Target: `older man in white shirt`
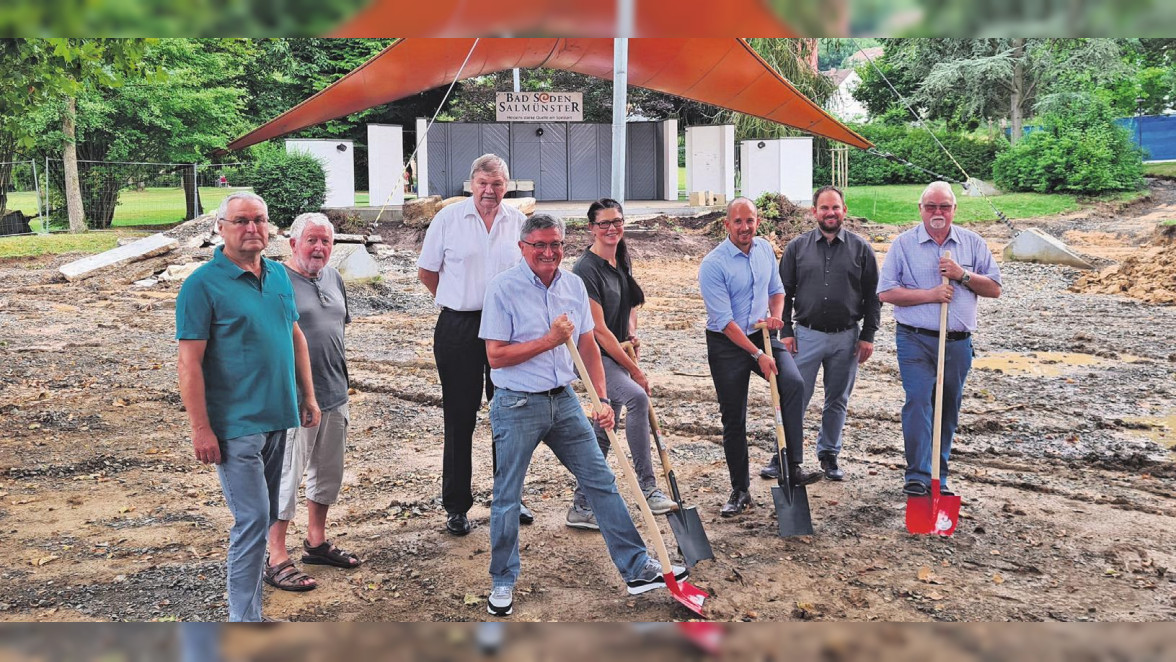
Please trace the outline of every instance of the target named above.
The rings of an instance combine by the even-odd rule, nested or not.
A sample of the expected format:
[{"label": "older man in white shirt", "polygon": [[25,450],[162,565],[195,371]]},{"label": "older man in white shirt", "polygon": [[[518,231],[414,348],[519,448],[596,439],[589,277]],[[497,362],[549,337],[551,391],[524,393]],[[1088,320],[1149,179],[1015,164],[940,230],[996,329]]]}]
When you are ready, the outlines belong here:
[{"label": "older man in white shirt", "polygon": [[[418,262],[418,277],[434,296],[440,311],[434,334],[434,354],[442,387],[444,430],[442,504],[447,513],[446,529],[453,535],[464,536],[472,529],[466,514],[472,505],[472,438],[484,390],[488,401],[494,395],[484,341],[478,337],[486,286],[495,275],[518,264],[522,256],[518,244],[519,233],[526,218],[518,209],[501,204],[510,178],[506,162],[495,154],[486,154],[473,161],[470,175],[472,190],[471,198],[440,210],[427,230]],[[521,523],[530,524],[534,514],[523,505],[519,515]]]}]

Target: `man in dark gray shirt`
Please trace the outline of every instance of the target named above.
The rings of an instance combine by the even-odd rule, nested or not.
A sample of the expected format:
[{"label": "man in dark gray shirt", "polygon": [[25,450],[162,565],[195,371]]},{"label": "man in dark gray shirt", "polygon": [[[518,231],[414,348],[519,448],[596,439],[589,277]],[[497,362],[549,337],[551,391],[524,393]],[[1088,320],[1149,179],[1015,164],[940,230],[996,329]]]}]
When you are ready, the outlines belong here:
[{"label": "man in dark gray shirt", "polygon": [[[793,355],[805,385],[804,406],[806,410],[813,394],[818,370],[824,368],[825,401],[817,446],[818,458],[827,478],[837,481],[845,479],[838,464],[848,400],[855,382],[858,366],[872,355],[874,337],[880,323],[880,302],[876,293],[878,266],[872,247],[865,239],[842,227],[847,210],[842,192],[834,186],[825,186],[814,194],[812,211],[818,227],[794,239],[788,244],[780,261],[780,273],[785,291],[782,342]],[[776,478],[780,471],[776,455],[761,471],[762,478]]]},{"label": "man in dark gray shirt", "polygon": [[290,431],[284,459],[279,499],[278,519],[269,530],[269,559],[264,576],[266,583],[279,589],[300,592],[316,588],[316,581],[294,566],[286,548],[286,535],[289,523],[293,519],[299,486],[305,472],[308,521],[307,537],[303,542],[302,563],[352,568],[362,563],[358,557],[331,544],[326,538],[325,525],[328,508],[337,501],[342,483],[346,434],[349,423],[347,367],[345,357],[344,328],[350,321],[343,279],[335,268],[328,266],[334,238],[334,227],[322,213],[307,213],[296,218],[290,230],[290,241],[293,255],[286,267],[293,288],[302,328],[307,340],[313,381],[323,414],[318,426]]}]

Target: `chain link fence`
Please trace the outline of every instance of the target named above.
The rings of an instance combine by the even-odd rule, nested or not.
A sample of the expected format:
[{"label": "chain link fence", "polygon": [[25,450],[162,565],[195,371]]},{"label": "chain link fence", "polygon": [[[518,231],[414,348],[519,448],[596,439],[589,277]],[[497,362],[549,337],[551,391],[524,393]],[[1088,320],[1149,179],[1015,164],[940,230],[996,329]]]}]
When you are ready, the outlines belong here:
[{"label": "chain link fence", "polygon": [[42,214],[43,196],[35,161],[8,161],[0,163],[0,235],[25,234],[35,231],[44,231],[41,227],[40,218]]},{"label": "chain link fence", "polygon": [[[239,163],[213,164],[94,161],[78,160],[78,178],[88,227],[92,229],[170,225],[192,219],[216,207],[232,191],[242,189],[233,185],[234,180],[243,181],[243,165]],[[58,159],[45,159],[44,168],[47,178],[42,216],[44,226],[51,231],[64,230],[69,228],[65,189],[64,161]]]}]

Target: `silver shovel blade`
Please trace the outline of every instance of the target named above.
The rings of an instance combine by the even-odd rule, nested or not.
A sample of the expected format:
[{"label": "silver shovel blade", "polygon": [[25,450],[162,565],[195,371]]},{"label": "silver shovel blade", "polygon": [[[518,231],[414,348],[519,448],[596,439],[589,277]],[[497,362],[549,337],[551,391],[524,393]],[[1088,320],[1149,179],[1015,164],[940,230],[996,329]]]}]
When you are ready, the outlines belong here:
[{"label": "silver shovel blade", "polygon": [[813,534],[811,515],[807,495],[807,489],[803,486],[792,486],[791,491],[791,500],[785,489],[778,485],[772,487],[772,491],[778,523],[778,536],[787,537]]}]

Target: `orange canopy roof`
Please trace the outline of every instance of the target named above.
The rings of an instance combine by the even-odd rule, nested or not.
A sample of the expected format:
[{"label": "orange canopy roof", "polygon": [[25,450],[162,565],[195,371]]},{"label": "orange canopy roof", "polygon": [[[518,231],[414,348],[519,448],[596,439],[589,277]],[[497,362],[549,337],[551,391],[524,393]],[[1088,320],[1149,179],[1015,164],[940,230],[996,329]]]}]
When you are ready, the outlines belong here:
[{"label": "orange canopy roof", "polygon": [[[471,39],[408,38],[399,41],[330,86],[271,121],[232,142],[227,149],[235,150],[327,121],[448,84],[458,76],[469,78],[514,68],[550,68],[568,70],[611,81],[613,70],[613,39],[603,38],[516,38],[480,40],[464,69],[460,67],[475,40]],[[864,149],[873,144],[839,122],[784,79],[741,38],[642,38],[629,40],[628,84],[719,106],[772,121]]]},{"label": "orange canopy roof", "polygon": [[[331,33],[335,37],[386,37],[389,32],[408,37],[465,37],[489,35],[532,35],[600,37],[617,37],[617,2],[610,0],[591,2],[580,0],[498,0],[491,6],[482,6],[463,0],[375,0]],[[633,8],[633,37],[735,37],[739,35],[761,37],[793,37],[798,35],[768,8],[763,0],[637,0]]]}]

